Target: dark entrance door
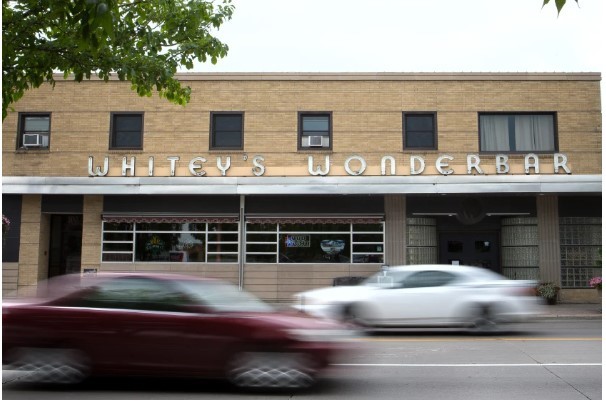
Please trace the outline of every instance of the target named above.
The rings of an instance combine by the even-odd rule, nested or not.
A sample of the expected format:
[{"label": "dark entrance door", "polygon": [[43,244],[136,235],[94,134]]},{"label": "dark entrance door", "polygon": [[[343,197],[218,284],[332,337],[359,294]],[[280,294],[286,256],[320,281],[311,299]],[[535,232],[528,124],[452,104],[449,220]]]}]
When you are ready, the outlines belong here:
[{"label": "dark entrance door", "polygon": [[500,258],[497,232],[473,232],[463,233],[459,232],[455,233],[444,232],[440,234],[440,243],[439,256],[441,264],[454,264],[483,267],[494,271],[500,274]]},{"label": "dark entrance door", "polygon": [[82,232],[82,215],[51,215],[51,225],[49,263],[48,278],[60,275],[80,272],[81,268]]}]

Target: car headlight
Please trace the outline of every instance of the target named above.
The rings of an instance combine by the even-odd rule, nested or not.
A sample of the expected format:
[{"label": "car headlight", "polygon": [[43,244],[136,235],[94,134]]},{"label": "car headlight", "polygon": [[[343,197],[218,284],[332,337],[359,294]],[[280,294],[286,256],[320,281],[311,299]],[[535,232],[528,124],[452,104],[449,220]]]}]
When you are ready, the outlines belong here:
[{"label": "car headlight", "polygon": [[308,342],[341,342],[355,339],[357,337],[357,333],[353,330],[341,329],[286,329],[287,333],[293,338],[299,341]]}]

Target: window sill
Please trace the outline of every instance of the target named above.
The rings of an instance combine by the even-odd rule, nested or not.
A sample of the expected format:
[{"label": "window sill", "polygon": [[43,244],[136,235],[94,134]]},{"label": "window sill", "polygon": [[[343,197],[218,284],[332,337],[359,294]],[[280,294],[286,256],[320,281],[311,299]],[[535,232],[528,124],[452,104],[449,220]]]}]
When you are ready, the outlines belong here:
[{"label": "window sill", "polygon": [[39,154],[40,153],[50,153],[50,148],[48,147],[44,147],[46,148],[22,148],[16,149],[15,153],[18,154],[22,154],[35,153]]}]

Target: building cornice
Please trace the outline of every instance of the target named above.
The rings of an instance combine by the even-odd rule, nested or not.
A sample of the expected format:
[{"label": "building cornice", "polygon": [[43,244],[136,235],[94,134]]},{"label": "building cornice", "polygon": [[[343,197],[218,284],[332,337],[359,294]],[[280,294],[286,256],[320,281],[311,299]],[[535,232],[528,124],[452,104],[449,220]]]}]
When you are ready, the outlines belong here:
[{"label": "building cornice", "polygon": [[[413,73],[397,72],[279,72],[223,72],[219,73],[203,72],[181,72],[174,75],[178,80],[183,81],[601,81],[601,73],[597,72],[417,72]],[[55,74],[54,79],[59,82],[64,80],[63,74]],[[99,79],[92,78],[91,81],[104,82]],[[73,80],[73,76],[69,75],[67,80]],[[109,80],[118,80],[116,75]]]}]

